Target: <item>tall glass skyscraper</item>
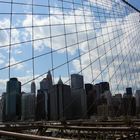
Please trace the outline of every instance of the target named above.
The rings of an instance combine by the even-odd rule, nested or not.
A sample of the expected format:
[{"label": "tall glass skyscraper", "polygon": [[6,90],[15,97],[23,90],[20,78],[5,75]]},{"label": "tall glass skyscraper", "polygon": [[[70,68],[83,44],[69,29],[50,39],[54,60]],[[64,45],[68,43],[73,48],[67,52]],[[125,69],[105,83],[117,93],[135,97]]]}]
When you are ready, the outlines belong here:
[{"label": "tall glass skyscraper", "polygon": [[44,101],[44,107],[43,107],[45,110],[44,109],[45,113],[45,119],[49,119],[50,117],[50,89],[51,89],[53,85],[51,72],[49,70],[48,73],[46,77],[46,78],[43,79],[40,83],[40,92],[37,92],[40,93],[41,92],[45,97],[43,98],[45,98]]},{"label": "tall glass skyscraper", "polygon": [[35,95],[36,91],[36,85],[34,81],[31,83],[31,93],[34,93]]},{"label": "tall glass skyscraper", "polygon": [[72,74],[71,77],[71,88],[74,89],[79,89],[84,88],[84,85],[83,76],[78,74]]},{"label": "tall glass skyscraper", "polygon": [[21,120],[34,120],[35,118],[35,97],[33,93],[25,93],[23,94],[22,95],[22,99],[21,108],[22,112],[21,115],[22,113]]},{"label": "tall glass skyscraper", "polygon": [[56,85],[53,85],[50,95],[50,119],[52,120],[56,120],[71,119],[71,108],[70,103],[71,105],[70,101],[71,103],[71,93],[70,86],[63,83],[61,79],[61,77]]},{"label": "tall glass skyscraper", "polygon": [[7,82],[6,93],[7,93],[6,96],[6,106],[5,110],[6,120],[10,121],[14,121],[15,120],[20,119],[21,115],[21,82],[19,82],[17,78],[12,78]]},{"label": "tall glass skyscraper", "polygon": [[84,83],[83,76],[78,74],[72,74],[71,77],[71,93],[73,104],[72,102],[72,106],[73,114],[72,115],[74,119],[83,118],[87,117],[86,116],[87,111],[86,92],[84,88]]}]

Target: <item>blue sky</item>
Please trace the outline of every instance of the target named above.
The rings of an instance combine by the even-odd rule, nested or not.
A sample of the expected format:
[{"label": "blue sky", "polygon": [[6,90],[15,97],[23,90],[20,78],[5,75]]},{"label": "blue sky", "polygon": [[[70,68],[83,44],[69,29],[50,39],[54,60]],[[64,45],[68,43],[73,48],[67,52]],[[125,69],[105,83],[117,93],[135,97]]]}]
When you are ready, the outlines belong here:
[{"label": "blue sky", "polygon": [[[130,36],[126,32],[128,29],[128,24],[127,20],[133,21],[131,16],[135,17],[139,16],[133,11],[126,13],[125,11],[125,7],[122,5],[121,9],[119,9],[118,0],[113,0],[114,2],[108,0],[102,1],[104,0],[88,0],[90,1],[75,0],[76,5],[75,3],[74,7],[71,2],[63,2],[65,9],[62,9],[62,1],[58,0],[50,0],[51,9],[50,10],[50,18],[49,15],[48,0],[34,0],[34,4],[47,5],[43,7],[39,6],[34,6],[34,27],[34,36],[33,36],[36,41],[32,42],[32,28],[29,26],[32,26],[32,17],[30,14],[32,10],[31,5],[27,5],[13,4],[13,12],[20,14],[12,14],[12,28],[16,28],[11,31],[12,44],[18,44],[11,46],[11,64],[15,64],[22,61],[32,58],[32,44],[34,47],[34,56],[36,57],[34,61],[35,71],[35,77],[44,74],[43,76],[36,80],[38,84],[40,80],[46,76],[46,71],[53,69],[54,78],[55,84],[58,79],[60,75],[65,83],[69,78],[69,74],[74,73],[79,73],[82,67],[83,70],[81,74],[83,74],[86,82],[93,82],[93,79],[95,79],[94,83],[102,81],[109,81],[109,77],[113,76],[110,82],[114,83],[111,87],[116,89],[116,85],[125,83],[126,86],[134,83],[129,81],[126,85],[126,78],[124,78],[124,82],[120,82],[120,77],[117,77],[119,74],[123,76],[126,71],[126,69],[122,72],[118,71],[113,75],[115,71],[121,62],[122,61],[110,65],[110,68],[106,68],[107,64],[106,59],[109,62],[113,61],[115,57],[119,53],[121,53],[119,44],[118,47],[118,52],[115,47],[111,49],[112,46],[115,46],[114,42],[109,39],[115,38],[116,43],[122,40],[121,45],[131,47],[127,42],[123,42],[122,38],[126,38]],[[8,58],[9,60],[8,51],[9,51],[8,47],[2,47],[9,44],[9,29],[4,29],[10,27],[10,14],[4,14],[6,13],[10,13],[10,4],[6,3],[1,3],[0,6],[0,16],[0,30],[0,40],[0,68],[8,66]],[[32,60],[30,60],[12,67],[11,68],[11,77],[17,77],[24,83],[33,78],[32,64]],[[5,82],[8,80],[8,68],[7,68],[0,71],[1,75],[0,76],[0,91],[5,90],[3,84]],[[31,3],[31,0],[22,0],[20,2],[27,3]],[[130,0],[133,4],[138,6],[138,1]],[[103,56],[108,49],[107,57]],[[115,78],[118,78],[118,83],[115,83],[116,82]],[[18,29],[18,27],[29,27],[27,28],[22,28]],[[53,68],[52,66],[52,62],[51,58],[53,58]],[[27,43],[20,44],[20,42],[25,42]],[[19,2],[18,0],[14,0],[14,2]],[[45,15],[36,15],[40,13]],[[23,90],[30,89],[26,87]],[[130,23],[134,29],[133,25],[130,21]],[[119,33],[120,37],[116,37]],[[122,69],[125,68],[121,64]],[[83,3],[84,5],[79,4],[77,3]],[[107,34],[110,30],[110,35]],[[101,57],[100,62],[98,57]],[[96,48],[100,45],[99,49]],[[73,9],[75,7],[75,13]],[[114,11],[118,11],[114,14]],[[64,30],[66,31],[66,37]],[[53,54],[50,54],[52,50]],[[79,59],[79,55],[82,57]],[[101,71],[104,73],[101,75]],[[10,2],[10,0],[5,1]],[[40,57],[43,53],[44,55]],[[93,55],[90,57],[91,53]],[[65,63],[68,61],[70,63]],[[80,62],[82,66],[81,66],[80,68]],[[90,67],[90,62],[92,64]],[[73,15],[76,14],[76,17]],[[121,23],[124,22],[124,25]]]},{"label": "blue sky", "polygon": [[128,0],[130,3],[139,9],[140,9],[140,0]]}]

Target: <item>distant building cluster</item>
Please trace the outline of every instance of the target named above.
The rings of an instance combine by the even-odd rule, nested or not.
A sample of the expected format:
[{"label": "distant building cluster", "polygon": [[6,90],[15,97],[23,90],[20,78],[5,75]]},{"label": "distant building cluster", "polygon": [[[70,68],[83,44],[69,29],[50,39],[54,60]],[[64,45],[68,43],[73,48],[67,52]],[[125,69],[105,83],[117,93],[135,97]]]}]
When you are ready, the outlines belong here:
[{"label": "distant building cluster", "polygon": [[140,114],[140,90],[137,90],[134,98],[131,87],[126,88],[126,92],[123,96],[120,94],[112,95],[110,91],[109,82],[102,82],[94,85],[92,84],[84,84],[83,76],[78,74],[71,74],[71,85],[64,84],[60,77],[57,84],[53,85],[51,73],[49,70],[47,77],[43,79],[40,83],[40,89],[36,91],[36,86],[34,80],[31,84],[31,92],[29,93],[21,92],[21,82],[19,82],[17,78],[11,78],[7,83],[6,92],[2,94],[2,97],[0,101],[1,110],[0,111],[0,117],[2,121],[15,121],[38,120],[36,121],[45,120],[62,120],[81,119],[90,118],[96,116],[106,117],[135,116]]}]

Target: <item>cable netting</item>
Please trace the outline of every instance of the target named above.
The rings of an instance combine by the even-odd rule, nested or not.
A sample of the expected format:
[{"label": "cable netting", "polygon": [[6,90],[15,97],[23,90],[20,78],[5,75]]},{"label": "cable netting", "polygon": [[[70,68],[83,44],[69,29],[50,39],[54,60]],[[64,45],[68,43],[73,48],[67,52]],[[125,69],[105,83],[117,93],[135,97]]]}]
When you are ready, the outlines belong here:
[{"label": "cable netting", "polygon": [[22,82],[23,90],[28,90],[31,81],[35,80],[37,84],[47,73],[49,69],[52,73],[54,84],[61,75],[63,82],[69,84],[70,82],[70,75],[73,73],[83,74],[85,83],[97,83],[102,81],[106,81],[110,83],[111,90],[113,94],[123,92],[125,88],[131,86],[134,90],[137,89],[140,82],[139,75],[139,64],[140,60],[139,53],[140,49],[139,46],[140,42],[139,35],[140,35],[139,12],[120,0],[27,0],[3,0],[5,1],[0,0],[0,74],[1,92],[4,91],[4,85],[9,78],[16,77]]}]

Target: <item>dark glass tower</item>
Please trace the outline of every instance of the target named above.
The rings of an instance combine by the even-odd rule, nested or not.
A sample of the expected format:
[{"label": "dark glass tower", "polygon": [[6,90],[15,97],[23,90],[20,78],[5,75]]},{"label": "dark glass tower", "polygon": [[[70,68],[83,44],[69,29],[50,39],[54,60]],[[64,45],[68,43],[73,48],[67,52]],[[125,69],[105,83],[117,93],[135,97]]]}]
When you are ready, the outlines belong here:
[{"label": "dark glass tower", "polygon": [[89,117],[96,114],[97,112],[97,97],[95,87],[91,84],[85,84],[85,88],[87,97],[87,113],[88,117]]},{"label": "dark glass tower", "polygon": [[132,88],[131,87],[127,87],[126,90],[126,95],[132,96]]},{"label": "dark glass tower", "polygon": [[34,81],[31,83],[31,93],[34,93],[35,95],[36,91],[36,85]]},{"label": "dark glass tower", "polygon": [[58,84],[54,85],[53,85],[50,95],[50,116],[51,120],[56,120],[71,119],[71,108],[70,104],[71,100],[71,93],[70,86],[68,85],[63,84],[62,79],[61,81],[61,77],[58,82]]},{"label": "dark glass tower", "polygon": [[53,83],[52,80],[52,76],[50,71],[49,70],[46,78],[46,86],[48,90],[52,88]]},{"label": "dark glass tower", "polygon": [[41,120],[45,120],[45,116],[46,118],[45,113],[45,94],[42,90],[38,90],[37,94],[37,98],[36,111],[36,120],[39,120],[37,121]]},{"label": "dark glass tower", "polygon": [[72,102],[73,100],[72,105],[72,115],[73,119],[86,118],[87,116],[87,105],[86,92],[84,88],[84,83],[83,76],[78,74],[72,74],[71,77],[71,90]]},{"label": "dark glass tower", "polygon": [[5,110],[6,106],[6,93],[5,91],[2,95],[2,109],[1,107],[2,111],[2,120],[3,122],[6,121],[6,117],[5,114],[6,108]]},{"label": "dark glass tower", "polygon": [[17,120],[21,118],[21,82],[19,82],[17,78],[12,78],[7,82],[6,93],[6,103],[5,112],[6,120],[9,121],[13,121]]},{"label": "dark glass tower", "polygon": [[83,76],[78,74],[72,74],[71,77],[71,88],[74,89],[83,89],[84,87],[84,85]]},{"label": "dark glass tower", "polygon": [[50,91],[53,85],[51,72],[49,70],[48,73],[46,77],[46,78],[43,79],[40,83],[40,89],[42,93],[44,93],[45,98],[44,96],[45,100],[44,98],[45,104],[44,102],[45,114],[45,119],[48,119],[46,120],[50,119],[50,95],[51,91]]},{"label": "dark glass tower", "polygon": [[110,91],[109,83],[107,82],[100,82],[100,90],[101,94],[102,94],[107,91]]}]

